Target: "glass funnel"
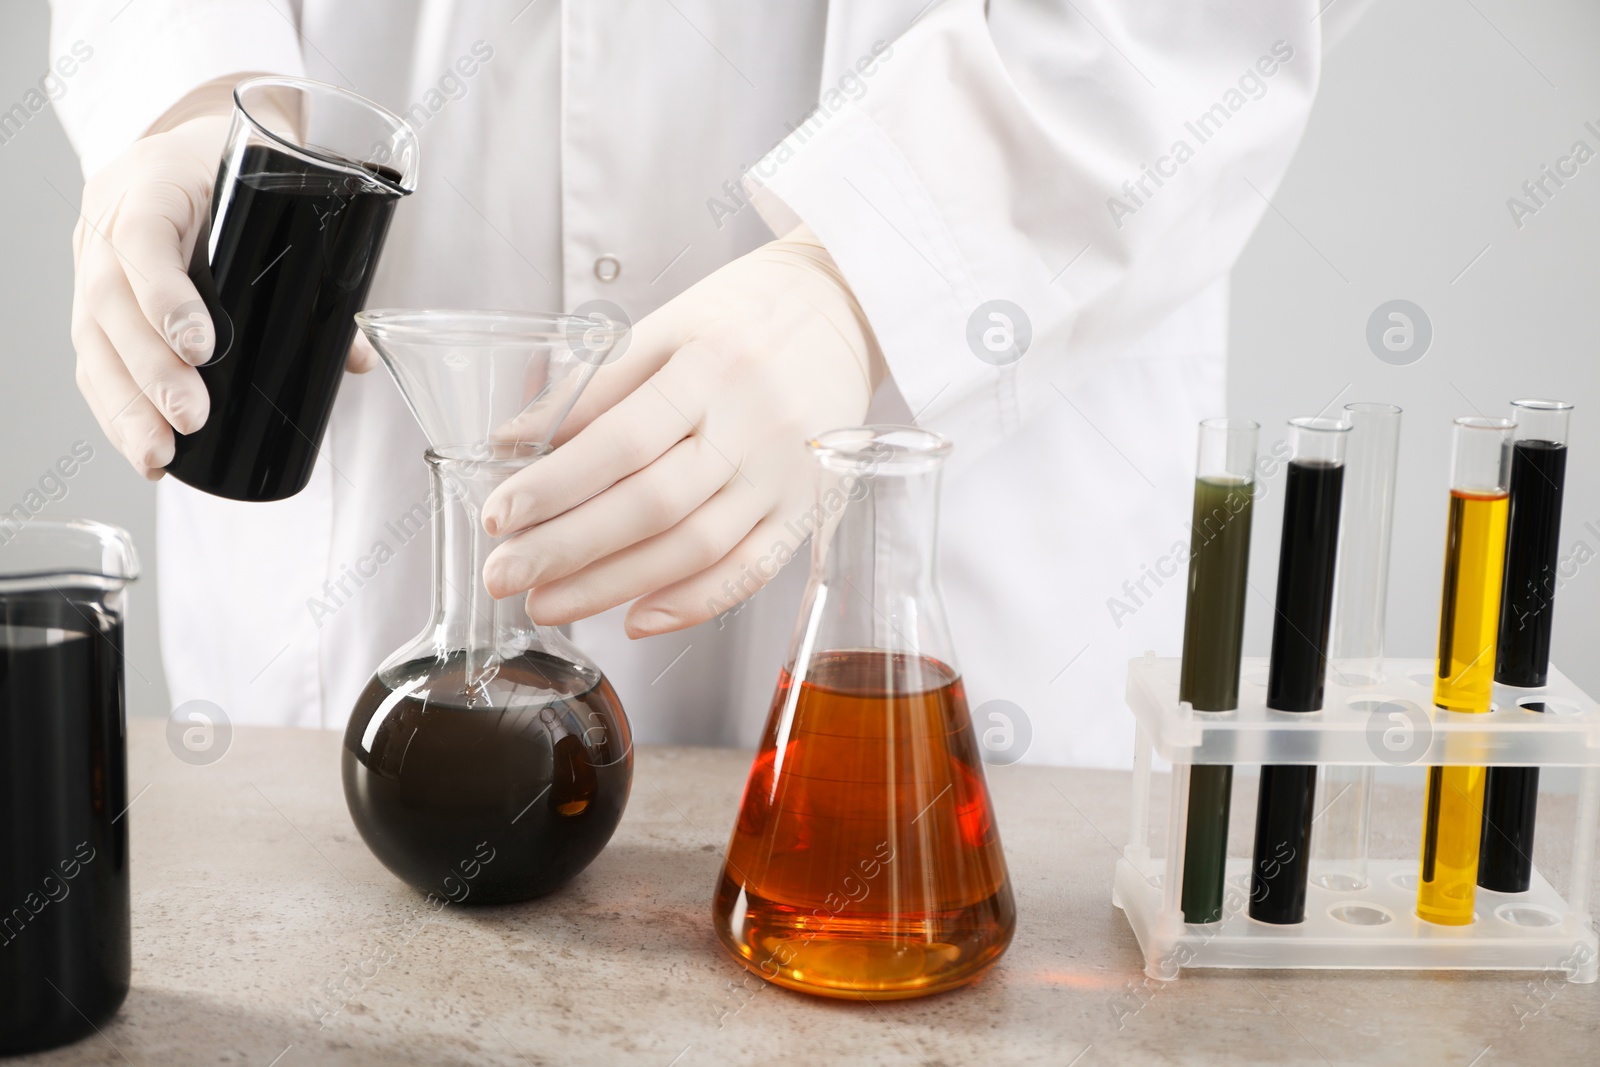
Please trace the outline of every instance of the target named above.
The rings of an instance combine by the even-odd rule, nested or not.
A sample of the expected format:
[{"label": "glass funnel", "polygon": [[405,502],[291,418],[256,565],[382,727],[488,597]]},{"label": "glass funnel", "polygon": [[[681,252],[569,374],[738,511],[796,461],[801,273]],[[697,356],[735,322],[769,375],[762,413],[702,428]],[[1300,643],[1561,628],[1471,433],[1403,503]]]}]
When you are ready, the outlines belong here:
[{"label": "glass funnel", "polygon": [[497,542],[482,530],[481,504],[502,481],[548,452],[551,439],[592,373],[618,338],[607,322],[568,316],[486,311],[375,310],[356,316],[428,437],[429,508],[434,516],[434,585],[430,618],[418,637],[385,660],[358,700],[347,727],[342,765],[347,804],[367,845],[393,873],[416,888],[458,902],[499,903],[529,899],[556,889],[597,857],[619,823],[631,786],[632,755],[629,725],[617,697],[599,669],[556,629],[532,623],[519,596],[496,601],[482,583],[482,564]]},{"label": "glass funnel", "polygon": [[835,997],[895,999],[941,992],[970,982],[994,965],[1010,941],[1016,920],[1011,888],[937,581],[935,559],[940,470],[951,445],[939,436],[912,428],[883,426],[831,431],[810,443],[822,474],[813,515],[813,568],[786,666],[780,674],[763,741],[750,773],[714,903],[714,924],[724,946],[751,971],[788,988]]}]

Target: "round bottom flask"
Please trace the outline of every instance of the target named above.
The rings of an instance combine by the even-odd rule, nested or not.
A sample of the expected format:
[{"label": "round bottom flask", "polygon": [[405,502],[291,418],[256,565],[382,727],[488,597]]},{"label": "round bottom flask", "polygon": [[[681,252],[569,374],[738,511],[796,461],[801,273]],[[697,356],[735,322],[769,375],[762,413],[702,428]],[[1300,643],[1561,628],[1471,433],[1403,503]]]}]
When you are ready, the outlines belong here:
[{"label": "round bottom flask", "polygon": [[464,903],[508,903],[541,896],[568,882],[601,852],[619,823],[631,786],[631,752],[617,752],[606,740],[627,737],[626,720],[612,688],[601,674],[535,651],[508,660],[475,703],[462,698],[460,687],[467,676],[463,656],[406,663],[375,676],[358,700],[347,730],[342,765],[347,804],[364,841],[391,872],[413,887]]},{"label": "round bottom flask", "polygon": [[558,630],[531,623],[520,596],[495,601],[483,584],[483,564],[497,540],[483,532],[483,503],[502,482],[546,454],[560,424],[621,334],[611,323],[568,315],[478,310],[389,309],[360,311],[355,320],[379,354],[431,446],[426,454],[434,529],[434,607],[422,633],[380,666],[355,706],[344,734],[344,794],[357,829],[382,864],[411,886],[462,904],[505,904],[551,893],[595,860],[620,821],[634,773],[634,748],[622,707],[604,674]]},{"label": "round bottom flask", "polygon": [[429,441],[434,580],[431,619],[419,636],[383,663],[357,701],[346,730],[341,773],[351,817],[369,848],[392,873],[419,890],[460,903],[508,903],[552,892],[582,871],[605,847],[621,819],[631,786],[632,752],[629,725],[613,689],[594,665],[557,630],[531,623],[520,595],[496,602],[482,582],[483,563],[496,542],[482,530],[482,505],[494,488],[544,455],[566,415],[620,334],[608,321],[543,313],[473,310],[391,309],[363,311],[356,316]]},{"label": "round bottom flask", "polygon": [[427,455],[435,497],[435,585],[433,619],[415,641],[386,660],[358,699],[346,729],[341,767],[351,817],[372,853],[394,874],[417,889],[460,903],[506,903],[531,899],[555,890],[583,870],[605,847],[622,817],[631,786],[632,752],[628,722],[610,683],[558,630],[536,626],[526,617],[521,596],[494,602],[481,582],[482,561],[494,543],[481,531],[480,504],[494,486],[538,456],[519,446],[483,458],[430,451]]}]

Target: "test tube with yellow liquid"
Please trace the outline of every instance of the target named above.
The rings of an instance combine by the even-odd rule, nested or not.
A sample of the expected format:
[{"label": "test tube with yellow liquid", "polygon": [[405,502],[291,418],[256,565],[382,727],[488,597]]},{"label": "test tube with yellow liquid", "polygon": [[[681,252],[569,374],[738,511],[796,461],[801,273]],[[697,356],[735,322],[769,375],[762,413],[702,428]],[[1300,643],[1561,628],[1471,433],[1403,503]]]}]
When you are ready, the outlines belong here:
[{"label": "test tube with yellow liquid", "polygon": [[[1487,714],[1491,709],[1507,525],[1510,451],[1514,426],[1511,420],[1469,417],[1455,421],[1451,480],[1436,672],[1433,695],[1435,706],[1449,713]],[[1423,829],[1417,915],[1424,920],[1443,925],[1467,925],[1473,921],[1486,767],[1453,765],[1430,767]]]}]

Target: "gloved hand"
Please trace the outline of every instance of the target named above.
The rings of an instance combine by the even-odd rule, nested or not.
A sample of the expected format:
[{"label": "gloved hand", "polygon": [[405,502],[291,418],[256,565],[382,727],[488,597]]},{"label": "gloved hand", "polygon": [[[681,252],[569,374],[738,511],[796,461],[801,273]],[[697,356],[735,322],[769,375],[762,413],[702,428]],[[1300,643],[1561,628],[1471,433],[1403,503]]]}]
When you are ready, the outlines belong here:
[{"label": "gloved hand", "polygon": [[527,611],[539,624],[562,624],[635,599],[624,624],[632,638],[688,627],[727,610],[759,589],[800,546],[786,523],[799,528],[813,503],[812,463],[805,442],[821,431],[860,423],[885,370],[864,315],[831,258],[804,226],[718,270],[637,323],[620,358],[601,368],[566,423],[554,452],[508,479],[485,501],[483,524],[491,535],[521,530],[496,548],[485,563],[484,580],[496,598],[528,590]]},{"label": "gloved hand", "polygon": [[[158,480],[174,452],[173,429],[190,434],[205,424],[210,399],[195,367],[211,358],[216,334],[186,271],[195,240],[208,217],[217,168],[227,138],[232,105],[232,78],[204,86],[189,95],[118,159],[94,175],[84,187],[80,220],[73,233],[75,272],[71,335],[77,354],[76,382],[107,438],[144,477]],[[369,346],[352,350],[351,369],[365,370],[376,362]]]}]

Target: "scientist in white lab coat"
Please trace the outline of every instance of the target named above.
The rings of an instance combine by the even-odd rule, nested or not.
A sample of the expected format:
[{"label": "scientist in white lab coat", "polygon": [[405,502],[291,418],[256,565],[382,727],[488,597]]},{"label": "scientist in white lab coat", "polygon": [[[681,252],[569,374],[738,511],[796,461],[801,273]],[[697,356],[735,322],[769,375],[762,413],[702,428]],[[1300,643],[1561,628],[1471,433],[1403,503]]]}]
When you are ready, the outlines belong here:
[{"label": "scientist in white lab coat", "polygon": [[[628,351],[599,374],[560,450],[497,495],[485,518],[500,532],[520,530],[485,571],[497,595],[525,593],[539,622],[575,622],[574,638],[611,677],[643,741],[755,744],[806,579],[803,557],[741,608],[810,501],[807,435],[863,421],[913,421],[955,440],[942,508],[941,575],[979,731],[1002,708],[1034,761],[1113,766],[1129,761],[1133,728],[1121,700],[1126,659],[1179,645],[1196,420],[1223,411],[1228,272],[1282,179],[1307,119],[1326,45],[1360,5],[1297,0],[1080,0],[1075,4],[1017,0],[533,0],[142,0],[130,5],[53,0],[52,55],[93,50],[56,106],[88,177],[77,233],[73,334],[80,387],[112,443],[149,478],[172,456],[172,427],[192,431],[207,413],[195,365],[210,355],[211,333],[171,314],[195,297],[182,269],[208,203],[234,81],[254,72],[308,76],[350,88],[411,119],[422,139],[420,190],[398,209],[369,305],[567,309],[607,300],[636,324]],[[391,523],[426,497],[421,436],[385,374],[346,378],[309,488],[289,501],[253,505],[212,498],[168,478],[158,485],[161,638],[173,701],[212,700],[236,722],[338,727],[377,664],[423,625],[429,588],[428,538],[397,539]]]}]

